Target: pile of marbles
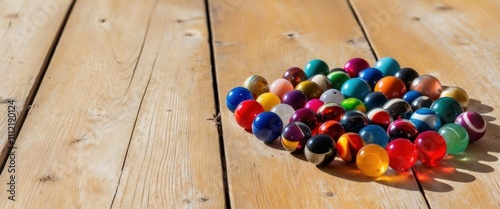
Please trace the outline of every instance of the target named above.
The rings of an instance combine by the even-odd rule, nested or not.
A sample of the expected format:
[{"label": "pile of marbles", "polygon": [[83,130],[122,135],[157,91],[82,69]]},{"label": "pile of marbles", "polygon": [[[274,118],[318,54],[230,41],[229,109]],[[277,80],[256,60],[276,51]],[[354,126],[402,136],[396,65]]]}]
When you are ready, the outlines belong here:
[{"label": "pile of marbles", "polygon": [[486,131],[486,122],[480,114],[467,110],[469,103],[469,96],[462,88],[454,86],[444,88],[436,77],[429,75],[422,75],[410,68],[402,68],[394,58],[384,57],[376,62],[372,68],[366,60],[359,58],[354,58],[348,61],[343,68],[330,69],[324,61],[316,59],[307,63],[304,69],[293,67],[285,71],[282,78],[275,79],[270,85],[263,76],[253,75],[247,78],[242,86],[236,87],[229,91],[226,97],[226,104],[229,110],[233,112],[237,124],[263,142],[271,143],[279,139],[284,149],[294,154],[303,153],[308,161],[318,166],[329,165],[337,155],[347,163],[356,163],[357,168],[365,175],[375,177],[382,175],[389,167],[398,171],[409,170],[418,161],[430,166],[435,166],[448,154],[455,154],[463,152],[469,144],[482,138]]}]

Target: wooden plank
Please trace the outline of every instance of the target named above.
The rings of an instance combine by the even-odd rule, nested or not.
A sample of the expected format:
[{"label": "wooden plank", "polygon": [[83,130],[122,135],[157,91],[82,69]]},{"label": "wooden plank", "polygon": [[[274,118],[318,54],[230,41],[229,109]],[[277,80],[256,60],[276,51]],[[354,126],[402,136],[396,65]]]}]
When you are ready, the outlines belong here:
[{"label": "wooden plank", "polygon": [[[5,0],[0,2],[0,78],[3,80],[0,83],[0,164],[2,164],[8,153],[8,147],[12,146],[15,140],[15,133],[19,130],[19,125],[25,115],[25,108],[27,101],[33,98],[33,89],[40,80],[40,75],[46,66],[48,57],[54,45],[62,24],[64,21],[72,0],[50,0],[42,2],[34,0]],[[7,101],[11,101],[10,105]]]},{"label": "wooden plank", "polygon": [[120,208],[225,208],[218,134],[213,117],[215,109],[214,93],[212,87],[212,79],[206,17],[204,1],[163,0],[156,4],[151,19],[150,28],[145,45],[145,51],[154,56],[142,59],[137,68],[153,68],[140,110],[127,156],[120,183],[113,207]]},{"label": "wooden plank", "polygon": [[[168,207],[181,204],[184,199],[191,200],[193,205],[222,206],[223,202],[216,129],[211,121],[205,120],[214,113],[208,48],[206,42],[207,36],[202,1],[187,3],[176,1],[91,0],[77,2],[71,15],[16,144],[16,201],[6,201],[4,208],[110,208],[119,189],[115,204],[119,206],[124,203],[145,204]],[[1,191],[8,191],[9,175],[1,175]],[[120,180],[129,144],[130,152],[122,182]],[[201,99],[185,92],[195,90],[205,94]],[[1,192],[0,199],[6,200],[10,194]],[[196,109],[199,105],[199,100],[204,100],[203,108]],[[138,176],[139,183],[129,187]],[[122,197],[136,199],[122,201]],[[190,86],[176,82],[189,82]]]},{"label": "wooden plank", "polygon": [[488,122],[487,132],[483,139],[469,146],[463,154],[447,156],[441,167],[431,168],[421,165],[416,167],[417,176],[425,191],[425,195],[432,208],[449,208],[458,206],[465,208],[500,208],[500,184],[498,180],[500,173],[500,122],[498,118],[500,114],[500,102],[497,98],[500,93],[500,72],[497,67],[500,63],[500,13],[500,2],[495,0],[483,1],[456,1],[450,0],[430,1],[413,1],[409,0],[395,1],[370,1],[352,0],[355,9],[367,32],[370,41],[378,57],[391,56],[395,58],[404,66],[412,67],[422,74],[432,74],[439,78],[444,85],[450,86],[455,85],[464,88],[473,100],[468,110],[480,112]]},{"label": "wooden plank", "polygon": [[389,172],[385,176],[375,180],[365,177],[351,165],[344,164],[339,158],[326,168],[318,169],[302,157],[296,157],[283,150],[278,141],[271,145],[266,145],[240,128],[235,121],[232,114],[225,105],[225,96],[230,89],[236,86],[240,86],[247,77],[254,74],[262,75],[270,82],[280,77],[287,68],[294,66],[303,67],[310,59],[319,58],[324,60],[332,67],[341,67],[349,58],[362,57],[373,63],[374,57],[346,1],[304,1],[296,0],[283,2],[262,0],[256,1],[234,1],[210,0],[211,21],[213,28],[214,48],[225,150],[230,198],[232,208],[407,208],[426,208],[427,206],[411,172],[399,175]]}]

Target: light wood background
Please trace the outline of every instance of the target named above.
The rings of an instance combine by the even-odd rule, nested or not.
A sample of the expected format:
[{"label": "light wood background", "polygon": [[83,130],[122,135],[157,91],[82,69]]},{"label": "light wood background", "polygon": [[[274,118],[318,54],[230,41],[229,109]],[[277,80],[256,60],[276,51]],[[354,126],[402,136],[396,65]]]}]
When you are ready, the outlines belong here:
[{"label": "light wood background", "polygon": [[[3,164],[8,156],[8,100],[16,101],[18,136],[15,145],[15,173],[8,172],[9,160],[0,175],[0,202],[3,208],[500,208],[500,102],[497,98],[500,90],[500,2],[495,0],[474,1],[436,0],[413,1],[409,0],[294,0],[286,1],[264,0],[145,0],[92,0],[82,1],[60,0],[0,0],[0,159]],[[412,67],[422,74],[434,74],[446,86],[460,86],[468,92],[472,100],[469,109],[481,113],[488,122],[488,130],[484,138],[468,147],[465,153],[447,156],[439,167],[429,167],[419,164],[407,172],[390,171],[376,179],[364,177],[353,165],[347,165],[338,158],[327,167],[317,168],[299,155],[293,155],[282,149],[279,142],[266,145],[240,128],[225,104],[225,96],[231,88],[242,85],[246,77],[256,74],[263,76],[270,82],[280,77],[288,67],[303,67],[309,60],[317,58],[325,60],[331,68],[340,67],[350,58],[363,57],[371,64],[385,56],[395,57],[403,67]],[[16,177],[15,201],[8,200],[11,175]]]}]

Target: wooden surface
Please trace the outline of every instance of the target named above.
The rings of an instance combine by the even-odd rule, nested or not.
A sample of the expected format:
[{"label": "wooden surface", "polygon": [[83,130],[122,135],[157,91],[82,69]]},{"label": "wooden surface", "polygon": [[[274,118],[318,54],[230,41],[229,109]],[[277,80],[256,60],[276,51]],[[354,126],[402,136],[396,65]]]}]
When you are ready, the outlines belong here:
[{"label": "wooden surface", "polygon": [[[437,0],[433,1],[389,0],[276,1],[214,0],[203,1],[157,0],[138,1],[128,0],[96,0],[80,1],[50,0],[45,2],[0,0],[0,112],[0,144],[2,161],[6,157],[8,118],[8,98],[16,101],[17,114],[27,116],[16,124],[21,129],[15,145],[15,201],[8,200],[11,174],[6,166],[0,175],[0,200],[3,208],[320,208],[500,208],[500,121],[500,103],[497,98],[500,91],[500,4],[497,0],[473,1]],[[282,149],[278,141],[268,146],[239,128],[225,104],[225,96],[231,88],[241,85],[246,77],[256,74],[264,76],[270,82],[280,77],[287,68],[294,66],[303,67],[309,60],[317,58],[325,60],[331,68],[340,67],[350,58],[363,57],[371,63],[384,56],[395,57],[403,67],[412,67],[422,74],[434,74],[446,86],[456,85],[466,89],[472,99],[469,110],[480,112],[488,122],[488,130],[484,138],[468,147],[463,154],[447,156],[439,167],[429,167],[419,164],[411,171],[402,173],[390,170],[378,179],[365,178],[353,165],[344,164],[339,158],[326,167],[317,168],[300,155],[292,155]],[[36,23],[35,36],[27,33],[30,20]]]}]

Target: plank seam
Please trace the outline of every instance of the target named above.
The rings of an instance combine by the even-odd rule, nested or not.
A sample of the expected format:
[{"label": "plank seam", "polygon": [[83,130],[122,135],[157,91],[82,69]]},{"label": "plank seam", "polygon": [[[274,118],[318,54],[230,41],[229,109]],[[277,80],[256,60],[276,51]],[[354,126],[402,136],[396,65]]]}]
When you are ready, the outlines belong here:
[{"label": "plank seam", "polygon": [[364,37],[367,42],[372,53],[376,61],[377,60],[378,60],[377,54],[375,52],[369,38],[368,37],[365,29],[361,23],[361,22],[355,10],[352,5],[351,0],[347,0],[347,3],[355,19],[358,24],[358,25],[362,32]]},{"label": "plank seam", "polygon": [[210,52],[210,58],[212,78],[212,87],[214,96],[215,106],[214,122],[215,122],[217,128],[219,144],[219,149],[221,162],[222,172],[222,179],[223,183],[225,204],[227,209],[231,209],[230,197],[227,173],[227,166],[225,152],[225,147],[223,138],[223,134],[222,125],[220,122],[220,105],[219,98],[217,77],[215,57],[215,49],[214,49],[212,25],[211,21],[212,15],[209,8],[209,0],[204,0],[205,6],[205,12],[207,16],[206,20],[207,24],[208,36],[208,41]]},{"label": "plank seam", "polygon": [[[66,13],[56,34],[48,51],[44,61],[30,91],[27,96],[26,101],[23,108],[19,114],[18,119],[15,125],[14,139],[14,145],[10,146],[6,146],[2,152],[7,154],[4,159],[1,159],[0,170],[0,176],[3,171],[9,156],[8,153],[12,152],[12,147],[15,147],[15,143],[27,117],[36,95],[41,85],[43,79],[53,57],[55,53],[56,49],[61,37],[70,15],[77,0],[73,0],[70,4]],[[10,28],[10,22],[9,25]]]}]

